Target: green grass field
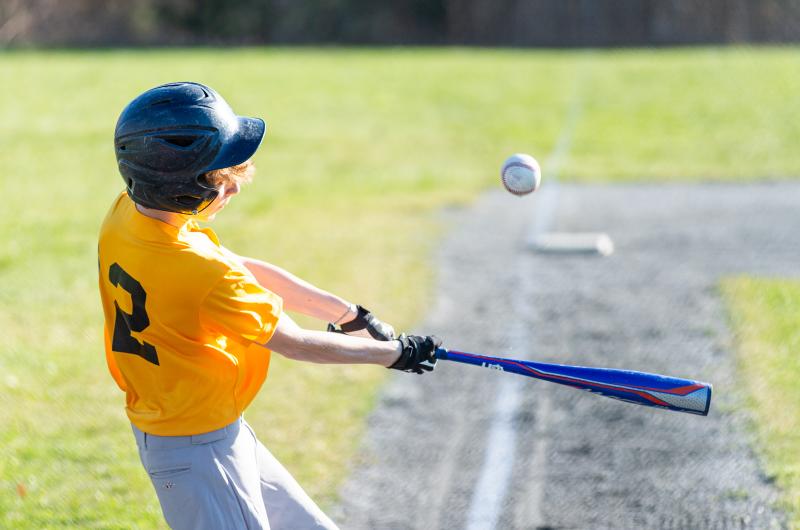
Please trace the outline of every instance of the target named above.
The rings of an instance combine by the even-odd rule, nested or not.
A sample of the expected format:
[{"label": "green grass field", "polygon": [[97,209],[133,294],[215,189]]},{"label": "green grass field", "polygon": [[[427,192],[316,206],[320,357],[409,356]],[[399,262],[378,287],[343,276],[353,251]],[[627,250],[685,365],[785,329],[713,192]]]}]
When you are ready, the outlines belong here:
[{"label": "green grass field", "polygon": [[[255,158],[260,173],[214,225],[229,248],[280,264],[315,283],[365,305],[400,328],[412,327],[430,301],[431,255],[441,230],[436,213],[442,207],[464,205],[483,189],[498,186],[497,167],[509,153],[524,151],[546,160],[575,101],[584,109],[560,177],[566,181],[741,180],[800,177],[796,143],[800,130],[800,78],[796,74],[798,47],[581,52],[447,49],[361,50],[276,49],[22,52],[0,52],[0,79],[5,80],[0,106],[0,190],[5,201],[0,232],[0,452],[0,527],[154,528],[163,525],[155,496],[138,460],[123,408],[123,398],[106,372],[102,351],[100,306],[96,288],[96,233],[105,211],[122,186],[113,158],[112,133],[119,111],[135,95],[156,84],[177,80],[200,80],[218,89],[239,113],[265,117],[269,125],[267,140]],[[365,367],[319,367],[276,360],[264,389],[246,414],[262,439],[322,504],[330,504],[358,444],[363,418],[386,371]]]},{"label": "green grass field", "polygon": [[783,492],[784,505],[790,513],[792,528],[800,528],[800,420],[800,356],[800,281],[762,280],[747,278],[732,278],[723,282],[723,291],[728,301],[739,345],[738,361],[746,385],[757,428],[758,446],[765,458],[768,474],[776,479]]}]

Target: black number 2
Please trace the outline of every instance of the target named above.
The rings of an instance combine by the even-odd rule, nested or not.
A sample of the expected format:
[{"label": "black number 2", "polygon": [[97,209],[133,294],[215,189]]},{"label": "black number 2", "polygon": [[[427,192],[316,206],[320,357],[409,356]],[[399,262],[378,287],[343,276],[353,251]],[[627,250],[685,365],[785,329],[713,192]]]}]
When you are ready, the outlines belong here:
[{"label": "black number 2", "polygon": [[137,355],[154,364],[159,365],[158,355],[154,346],[146,342],[140,342],[130,334],[134,332],[141,332],[149,326],[150,322],[145,309],[146,293],[139,282],[122,269],[118,264],[114,263],[109,270],[109,279],[114,286],[120,286],[131,295],[133,309],[131,314],[126,313],[120,309],[119,305],[115,299],[116,313],[112,343],[112,347],[114,351]]}]

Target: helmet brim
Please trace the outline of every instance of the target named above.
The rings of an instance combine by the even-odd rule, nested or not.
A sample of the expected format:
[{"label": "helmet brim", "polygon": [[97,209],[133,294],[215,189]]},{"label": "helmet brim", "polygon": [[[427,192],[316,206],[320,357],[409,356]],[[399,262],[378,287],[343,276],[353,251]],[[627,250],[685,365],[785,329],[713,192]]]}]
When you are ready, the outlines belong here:
[{"label": "helmet brim", "polygon": [[208,171],[230,167],[243,163],[252,157],[255,153],[263,140],[266,130],[266,123],[261,118],[237,117],[238,121],[238,129],[231,139],[225,143],[212,162],[205,170]]}]

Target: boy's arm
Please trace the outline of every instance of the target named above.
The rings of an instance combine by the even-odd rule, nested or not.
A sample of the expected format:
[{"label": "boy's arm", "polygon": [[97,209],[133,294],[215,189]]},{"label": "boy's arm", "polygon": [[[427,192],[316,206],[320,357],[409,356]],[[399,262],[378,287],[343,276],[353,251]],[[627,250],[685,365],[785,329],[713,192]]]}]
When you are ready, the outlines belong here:
[{"label": "boy's arm", "polygon": [[287,271],[277,266],[257,259],[240,256],[236,256],[240,261],[254,276],[259,283],[282,298],[285,310],[295,311],[339,326],[345,334],[380,340],[391,340],[395,338],[394,328],[378,319],[363,307],[350,303],[342,298],[317,287]]},{"label": "boy's arm", "polygon": [[406,336],[402,335],[399,340],[387,341],[378,341],[335,333],[301,329],[289,316],[283,313],[272,336],[264,346],[293,360],[330,364],[373,364],[405,371],[419,373],[432,370],[436,362],[435,350],[442,343],[437,337]]},{"label": "boy's arm", "polygon": [[238,256],[239,261],[255,276],[257,282],[283,299],[284,309],[298,312],[324,321],[336,323],[350,321],[357,316],[356,306],[333,294],[317,287],[287,271],[279,267],[263,261],[246,257]]}]

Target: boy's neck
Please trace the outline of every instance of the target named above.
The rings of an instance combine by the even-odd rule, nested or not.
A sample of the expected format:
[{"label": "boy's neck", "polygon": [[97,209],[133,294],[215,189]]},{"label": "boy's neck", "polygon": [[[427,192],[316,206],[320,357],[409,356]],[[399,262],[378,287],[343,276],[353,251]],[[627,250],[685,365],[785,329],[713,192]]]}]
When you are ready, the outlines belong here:
[{"label": "boy's neck", "polygon": [[184,215],[172,212],[148,208],[137,203],[135,205],[137,210],[142,214],[146,216],[163,222],[178,228],[182,227],[185,223],[186,219]]}]

